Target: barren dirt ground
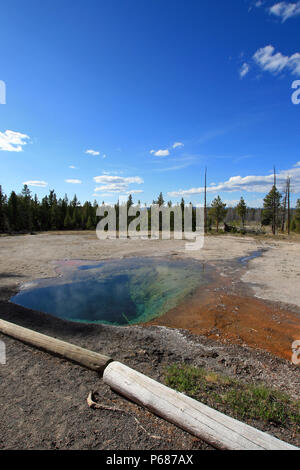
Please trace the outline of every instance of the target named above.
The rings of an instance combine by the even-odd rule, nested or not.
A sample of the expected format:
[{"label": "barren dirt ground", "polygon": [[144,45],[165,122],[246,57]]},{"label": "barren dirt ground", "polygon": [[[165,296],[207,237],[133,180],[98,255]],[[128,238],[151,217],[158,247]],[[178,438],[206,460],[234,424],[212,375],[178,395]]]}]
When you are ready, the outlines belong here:
[{"label": "barren dirt ground", "polygon": [[[240,305],[246,297],[249,304],[254,295],[266,300],[265,322],[277,321],[276,335],[280,334],[280,326],[287,318],[292,332],[298,334],[300,299],[300,243],[230,236],[210,236],[206,238],[204,248],[198,252],[186,252],[184,241],[151,241],[113,240],[99,241],[93,233],[50,233],[0,238],[0,317],[7,320],[106,354],[162,382],[164,367],[175,362],[183,362],[205,367],[240,379],[246,382],[261,381],[298,398],[300,383],[299,368],[283,358],[277,357],[249,340],[250,336],[234,335],[232,330],[226,330],[219,321],[217,331],[199,330],[196,336],[183,329],[165,327],[160,325],[121,327],[76,324],[57,319],[48,315],[22,308],[8,302],[9,298],[18,291],[21,284],[34,279],[55,276],[55,260],[68,259],[85,259],[94,260],[132,256],[162,256],[193,257],[204,263],[214,264],[225,284],[215,287],[216,305],[232,305],[233,295],[240,295]],[[0,334],[0,339],[6,343],[8,364],[0,366],[0,449],[209,449],[206,444],[114,394],[93,372],[25,345]],[[89,409],[85,400],[90,390],[98,391],[104,404],[124,409],[126,413]],[[298,439],[281,428],[256,422],[251,424],[299,446]],[[260,249],[265,249],[262,257],[251,260],[246,266],[240,266],[236,260]],[[280,321],[270,317],[270,311],[281,313]],[[248,328],[251,318],[245,314],[244,328]],[[213,308],[212,300],[211,296],[209,306]]]}]

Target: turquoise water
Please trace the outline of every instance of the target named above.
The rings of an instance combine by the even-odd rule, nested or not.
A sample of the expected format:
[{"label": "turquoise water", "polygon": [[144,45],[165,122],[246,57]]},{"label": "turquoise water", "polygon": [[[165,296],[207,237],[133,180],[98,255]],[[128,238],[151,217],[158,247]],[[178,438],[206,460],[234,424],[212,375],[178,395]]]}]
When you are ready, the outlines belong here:
[{"label": "turquoise water", "polygon": [[160,258],[148,258],[130,258],[97,262],[75,261],[59,262],[57,269],[59,277],[51,279],[38,280],[24,287],[11,301],[24,307],[43,312],[65,319],[73,321],[95,323],[106,323],[116,325],[124,325],[145,322],[162,315],[179,304],[198,287],[205,284],[209,281],[209,274],[199,262],[191,260]]}]

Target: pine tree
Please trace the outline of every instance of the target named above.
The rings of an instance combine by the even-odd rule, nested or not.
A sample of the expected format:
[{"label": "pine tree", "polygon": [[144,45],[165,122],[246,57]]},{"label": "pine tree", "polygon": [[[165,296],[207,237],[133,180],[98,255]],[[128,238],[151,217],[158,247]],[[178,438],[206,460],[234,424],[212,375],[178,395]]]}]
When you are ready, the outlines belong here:
[{"label": "pine tree", "polygon": [[129,194],[127,202],[127,209],[129,209],[133,204],[133,199],[131,194]]},{"label": "pine tree", "polygon": [[162,192],[160,192],[160,193],[157,200],[155,200],[157,201],[153,200],[153,204],[158,204],[159,206],[163,206],[165,201],[164,200]]},{"label": "pine tree", "polygon": [[20,203],[20,215],[19,213],[20,219],[21,229],[27,231],[31,231],[32,229],[32,213],[31,196],[31,192],[26,184],[23,187],[21,194]]},{"label": "pine tree", "polygon": [[247,212],[247,207],[245,202],[242,196],[240,199],[240,201],[236,208],[238,214],[241,219],[242,223],[243,228],[245,224],[245,220]]},{"label": "pine tree", "polygon": [[2,186],[0,184],[0,232],[5,232],[7,229],[7,219],[6,210],[7,200],[6,196],[3,192],[2,190]]},{"label": "pine tree", "polygon": [[40,208],[40,204],[36,193],[33,199],[32,198],[31,204],[32,210],[31,208],[32,214],[32,218],[33,230],[41,230],[41,225]]},{"label": "pine tree", "polygon": [[89,216],[87,221],[86,228],[88,230],[93,230],[95,227],[91,216]]},{"label": "pine tree", "polygon": [[18,231],[22,228],[21,227],[19,216],[19,203],[18,198],[15,192],[13,191],[12,191],[8,200],[8,211],[9,227],[11,231]]},{"label": "pine tree", "polygon": [[227,212],[226,208],[226,204],[222,202],[222,201],[219,195],[218,197],[213,200],[211,205],[210,214],[212,216],[216,223],[217,233],[219,229],[219,225],[225,217]]},{"label": "pine tree", "polygon": [[[276,217],[279,213],[281,205],[281,200],[282,196],[274,184],[271,190],[264,199],[264,208],[262,212],[262,219],[261,221],[262,225],[272,225],[272,230],[275,235],[276,228],[278,228],[279,218],[280,217]],[[275,216],[276,220],[274,220],[274,216]]]},{"label": "pine tree", "polygon": [[44,230],[48,230],[51,228],[50,219],[50,207],[49,203],[48,196],[45,196],[42,200],[40,211],[41,229]]},{"label": "pine tree", "polygon": [[79,228],[78,223],[79,216],[78,211],[76,206],[73,210],[72,219],[71,217],[72,224],[72,228],[74,229]]},{"label": "pine tree", "polygon": [[64,228],[68,230],[72,229],[73,228],[72,224],[72,220],[71,218],[69,209],[68,208],[64,221]]},{"label": "pine tree", "polygon": [[298,199],[296,205],[294,216],[292,221],[291,228],[292,230],[298,233],[300,233],[300,199]]},{"label": "pine tree", "polygon": [[182,213],[183,215],[184,213],[185,201],[183,197],[181,199],[180,205]]}]

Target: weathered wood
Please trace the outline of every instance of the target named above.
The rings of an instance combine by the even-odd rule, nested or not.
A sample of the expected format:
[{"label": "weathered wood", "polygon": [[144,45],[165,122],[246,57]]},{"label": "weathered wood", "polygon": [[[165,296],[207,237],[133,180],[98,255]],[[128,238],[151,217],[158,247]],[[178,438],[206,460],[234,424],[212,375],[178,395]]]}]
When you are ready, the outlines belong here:
[{"label": "weathered wood", "polygon": [[103,375],[103,379],[112,389],[138,404],[147,408],[151,411],[219,449],[240,450],[291,450],[297,448],[250,426],[225,415],[193,399],[173,390],[118,362],[112,362],[106,368]]},{"label": "weathered wood", "polygon": [[28,344],[70,360],[100,373],[102,373],[105,368],[112,360],[110,357],[82,348],[72,344],[34,331],[0,319],[0,332]]}]

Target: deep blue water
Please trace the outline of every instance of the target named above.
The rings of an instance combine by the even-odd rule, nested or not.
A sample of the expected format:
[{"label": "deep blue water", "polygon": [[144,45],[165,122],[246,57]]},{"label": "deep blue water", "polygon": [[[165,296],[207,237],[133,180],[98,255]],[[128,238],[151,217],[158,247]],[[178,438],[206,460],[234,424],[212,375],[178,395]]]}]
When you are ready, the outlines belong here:
[{"label": "deep blue water", "polygon": [[175,307],[187,296],[193,293],[195,289],[209,281],[209,273],[206,268],[205,273],[202,264],[193,260],[172,259],[166,258],[146,258],[132,258],[95,262],[78,262],[74,265],[60,266],[60,277],[35,281],[10,300],[17,304],[32,309],[51,314],[58,317],[74,321],[85,322],[107,323],[117,325],[122,325],[145,322],[163,314]]}]

